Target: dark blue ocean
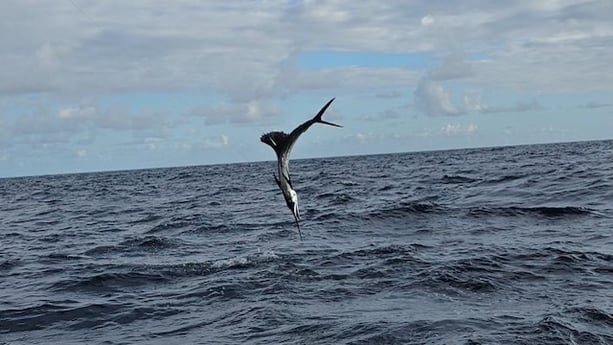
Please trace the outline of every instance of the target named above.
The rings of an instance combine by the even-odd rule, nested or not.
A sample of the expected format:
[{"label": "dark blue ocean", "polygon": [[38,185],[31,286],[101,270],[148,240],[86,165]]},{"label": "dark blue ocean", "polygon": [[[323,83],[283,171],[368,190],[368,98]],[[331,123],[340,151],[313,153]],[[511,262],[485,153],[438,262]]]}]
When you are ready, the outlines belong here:
[{"label": "dark blue ocean", "polygon": [[277,162],[271,162],[0,179],[0,344],[507,344],[613,344],[613,141],[571,143],[302,160],[291,161],[293,184],[299,195],[304,241],[300,242],[292,217],[272,177]]}]

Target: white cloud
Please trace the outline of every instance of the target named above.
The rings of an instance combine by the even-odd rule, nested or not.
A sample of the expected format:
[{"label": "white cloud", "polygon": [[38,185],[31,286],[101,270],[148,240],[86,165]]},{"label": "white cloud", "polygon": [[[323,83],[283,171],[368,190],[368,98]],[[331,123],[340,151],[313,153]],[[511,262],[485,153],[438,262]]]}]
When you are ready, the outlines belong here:
[{"label": "white cloud", "polygon": [[453,104],[451,93],[442,85],[445,81],[465,78],[472,75],[472,65],[464,59],[462,54],[455,52],[446,57],[441,65],[427,72],[425,76],[420,80],[414,93],[414,99],[417,109],[428,115],[435,116],[447,116],[460,115],[466,112]]},{"label": "white cloud", "polygon": [[106,110],[95,117],[94,122],[96,128],[115,130],[142,130],[166,128],[170,128],[174,126],[172,122],[167,120],[165,116],[161,113],[153,111],[147,111],[135,112],[119,107],[113,107]]},{"label": "white cloud", "polygon": [[[606,23],[605,13],[613,14],[613,6],[604,1],[584,2],[556,1],[545,6],[530,2],[518,1],[504,7],[483,3],[468,5],[463,11],[452,7],[444,13],[433,13],[437,21],[427,29],[437,39],[436,44],[445,51],[451,52],[438,67],[429,71],[418,85],[415,102],[423,113],[430,115],[454,115],[476,111],[489,113],[526,111],[544,109],[536,102],[522,102],[509,106],[484,106],[481,100],[470,99],[469,91],[454,88],[454,92],[464,93],[464,105],[453,104],[453,96],[446,86],[449,80],[461,80],[466,87],[477,87],[485,89],[515,92],[529,90],[539,90],[543,92],[582,92],[596,90],[608,90],[613,83],[613,68],[609,66],[604,54],[613,54],[613,25]],[[472,12],[475,16],[467,16]]]},{"label": "white cloud", "polygon": [[382,120],[390,119],[389,120],[402,118],[400,117],[405,113],[405,109],[399,108],[389,108],[379,112],[375,114],[365,114],[359,118],[365,121],[372,121],[379,122]]},{"label": "white cloud", "polygon": [[536,100],[524,101],[520,101],[514,104],[508,105],[500,105],[492,106],[485,104],[482,100],[481,93],[477,91],[473,91],[471,92],[467,92],[464,96],[464,108],[466,112],[489,114],[502,113],[520,113],[532,111],[542,111],[547,109]]},{"label": "white cloud", "polygon": [[235,123],[251,123],[259,121],[279,115],[279,110],[271,102],[265,101],[248,101],[250,102],[236,103],[228,103],[217,105],[194,107],[191,111],[192,115],[204,117],[207,125],[213,125],[230,122]]},{"label": "white cloud", "polygon": [[329,68],[313,70],[305,70],[297,68],[293,66],[288,66],[281,71],[276,80],[279,88],[279,92],[283,94],[290,92],[295,93],[301,90],[317,90],[338,88],[342,88],[352,90],[372,90],[383,87],[406,86],[413,85],[419,78],[419,74],[417,71],[398,67],[357,67],[359,66],[347,67]]},{"label": "white cloud", "polygon": [[[97,94],[130,91],[200,88],[227,95],[233,103],[260,101],[305,88],[338,87],[376,87],[385,83],[415,83],[418,77],[408,68],[383,69],[371,67],[359,69],[335,69],[323,71],[286,70],[294,58],[304,51],[327,50],[383,52],[433,52],[462,51],[467,54],[489,52],[489,58],[480,65],[471,64],[474,70],[470,82],[509,87],[521,87],[533,82],[544,88],[602,88],[613,83],[613,72],[605,57],[613,54],[613,26],[610,22],[611,6],[607,1],[565,1],[541,3],[525,0],[508,4],[479,1],[468,3],[407,3],[403,1],[372,2],[326,1],[282,2],[269,1],[205,2],[187,0],[173,4],[139,1],[74,2],[40,1],[34,6],[21,2],[3,2],[0,6],[5,30],[1,30],[3,64],[0,69],[0,93],[60,92]],[[466,73],[465,67],[444,63],[455,73]],[[575,67],[595,64],[602,68],[581,70]],[[438,74],[446,71],[432,72],[431,79],[444,80]],[[10,32],[20,32],[18,38]]]},{"label": "white cloud", "polygon": [[94,136],[102,131],[120,132],[129,131],[132,136],[138,136],[138,133],[156,131],[157,133],[167,131],[175,124],[160,113],[147,111],[135,112],[120,108],[113,108],[101,109],[97,106],[91,105],[79,105],[77,106],[65,106],[55,110],[44,108],[39,108],[16,117],[11,121],[0,122],[0,142],[6,133],[5,139],[7,148],[22,145],[40,147],[45,144],[50,145],[60,144],[71,145],[92,144]]},{"label": "white cloud", "polygon": [[[472,113],[508,113],[543,110],[540,99],[555,109],[555,93],[569,93],[584,110],[609,107],[608,97],[613,83],[613,36],[613,4],[606,0],[511,1],[434,2],[323,0],[295,1],[211,1],[183,0],[179,2],[123,1],[25,1],[10,0],[0,2],[0,55],[2,59],[0,66],[0,142],[11,157],[26,156],[27,150],[15,150],[16,145],[27,148],[67,144],[56,151],[75,152],[84,138],[101,138],[103,132],[110,141],[122,136],[147,137],[153,130],[161,138],[178,126],[202,121],[189,115],[201,115],[207,125],[220,124],[213,129],[204,125],[201,145],[230,145],[211,130],[238,125],[261,125],[286,112],[279,110],[279,98],[292,107],[315,94],[328,93],[356,101],[345,109],[349,127],[354,119],[363,120],[360,109],[392,122],[406,112],[397,107],[411,90],[415,109],[432,116],[451,116]],[[323,68],[307,68],[298,64],[301,55],[319,51],[407,55],[407,63],[387,66],[353,66],[343,62]],[[149,95],[153,92],[173,94],[192,103],[179,105],[176,110],[157,110],[157,102],[143,111],[141,105],[110,106],[95,102],[107,96]],[[470,133],[470,128],[451,123],[443,132],[436,126],[430,135]],[[365,140],[368,132],[377,137],[376,129],[361,129]],[[193,95],[202,93],[204,101],[198,106]],[[591,98],[599,102],[585,102],[591,91],[599,91]],[[355,95],[370,95],[367,105]],[[165,141],[148,143],[159,149]],[[392,89],[405,90],[405,95],[388,91]],[[522,133],[520,126],[514,124],[514,133]],[[471,90],[488,90],[483,95]]]},{"label": "white cloud", "polygon": [[358,142],[363,143],[374,139],[376,137],[371,133],[365,133],[359,132],[355,134],[354,137]]},{"label": "white cloud", "polygon": [[58,50],[48,43],[45,43],[39,47],[35,52],[35,56],[38,61],[39,66],[46,69],[53,69],[59,65]]},{"label": "white cloud", "polygon": [[453,105],[450,94],[440,83],[426,79],[420,82],[415,92],[415,104],[418,109],[427,115],[436,116],[443,115],[441,116],[458,115],[463,113]]},{"label": "white cloud", "polygon": [[421,18],[421,24],[425,26],[428,26],[433,24],[435,20],[433,16],[431,15],[427,15]]},{"label": "white cloud", "polygon": [[470,136],[475,134],[478,132],[478,128],[475,124],[471,124],[464,126],[460,124],[453,124],[449,123],[441,128],[441,133],[442,133],[448,136],[462,135],[463,136]]},{"label": "white cloud", "polygon": [[225,135],[219,135],[221,136],[207,138],[204,143],[204,147],[207,148],[218,149],[226,147],[230,145],[229,137]]},{"label": "white cloud", "polygon": [[515,113],[533,111],[540,111],[545,109],[539,102],[535,101],[530,101],[528,102],[519,102],[513,105],[509,106],[490,106],[482,105],[478,110],[479,112],[484,113]]},{"label": "white cloud", "polygon": [[473,66],[471,62],[466,60],[464,53],[457,51],[453,51],[443,59],[442,64],[429,71],[426,78],[435,81],[444,81],[458,79],[467,78],[473,75]]},{"label": "white cloud", "polygon": [[479,112],[488,106],[482,102],[481,92],[468,90],[464,96],[464,105],[465,109],[469,112]]},{"label": "white cloud", "polygon": [[76,154],[76,156],[80,158],[84,158],[86,157],[88,153],[86,149],[81,149],[77,150],[75,154]]},{"label": "white cloud", "polygon": [[595,101],[591,101],[584,104],[577,106],[577,108],[582,109],[589,109],[608,108],[613,107],[613,103],[601,102]]},{"label": "white cloud", "polygon": [[398,91],[389,91],[387,92],[380,92],[375,94],[376,99],[377,98],[386,99],[396,99],[401,98],[405,95],[404,94]]},{"label": "white cloud", "polygon": [[94,119],[97,115],[97,111],[95,107],[91,106],[87,106],[83,107],[79,106],[80,107],[69,107],[63,108],[58,111],[58,116],[63,119]]}]

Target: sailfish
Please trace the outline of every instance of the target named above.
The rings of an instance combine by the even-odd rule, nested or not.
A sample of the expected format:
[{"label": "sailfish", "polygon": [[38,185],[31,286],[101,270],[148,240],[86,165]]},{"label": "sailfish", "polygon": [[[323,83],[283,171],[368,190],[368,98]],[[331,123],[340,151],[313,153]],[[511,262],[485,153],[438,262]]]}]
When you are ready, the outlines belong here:
[{"label": "sailfish", "polygon": [[289,157],[292,148],[299,136],[307,130],[312,124],[318,123],[338,127],[343,126],[322,120],[323,115],[335,98],[331,98],[313,118],[303,123],[297,127],[289,134],[279,131],[274,131],[261,135],[260,141],[272,147],[275,152],[277,157],[278,170],[279,178],[273,173],[274,179],[282,192],[288,208],[291,210],[299,233],[300,238],[302,241],[302,235],[299,222],[300,217],[297,194],[293,187],[289,172]]}]

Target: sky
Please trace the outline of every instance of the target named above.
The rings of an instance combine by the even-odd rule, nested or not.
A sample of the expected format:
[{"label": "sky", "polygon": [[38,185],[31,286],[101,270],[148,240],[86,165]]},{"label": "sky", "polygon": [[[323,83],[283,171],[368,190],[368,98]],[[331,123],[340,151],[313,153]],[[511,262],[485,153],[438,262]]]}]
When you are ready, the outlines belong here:
[{"label": "sky", "polygon": [[462,1],[246,0],[202,1],[3,0],[0,4],[0,177],[274,160],[274,151],[259,141],[260,135],[272,130],[289,131],[315,114],[331,97],[336,97],[324,118],[344,127],[314,126],[295,144],[291,158],[305,158],[604,139],[613,139],[613,2],[572,0]]}]

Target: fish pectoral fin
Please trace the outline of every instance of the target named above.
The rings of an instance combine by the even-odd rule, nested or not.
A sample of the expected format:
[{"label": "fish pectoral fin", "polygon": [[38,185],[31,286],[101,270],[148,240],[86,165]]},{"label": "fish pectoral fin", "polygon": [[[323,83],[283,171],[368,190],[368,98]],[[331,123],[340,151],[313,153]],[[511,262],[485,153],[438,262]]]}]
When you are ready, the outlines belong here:
[{"label": "fish pectoral fin", "polygon": [[283,175],[282,173],[282,176],[285,180],[290,186],[293,190],[293,187],[292,182],[290,177],[284,173]]},{"label": "fish pectoral fin", "polygon": [[280,182],[279,180],[273,172],[273,177],[275,181],[279,187],[280,189],[281,187]]}]

